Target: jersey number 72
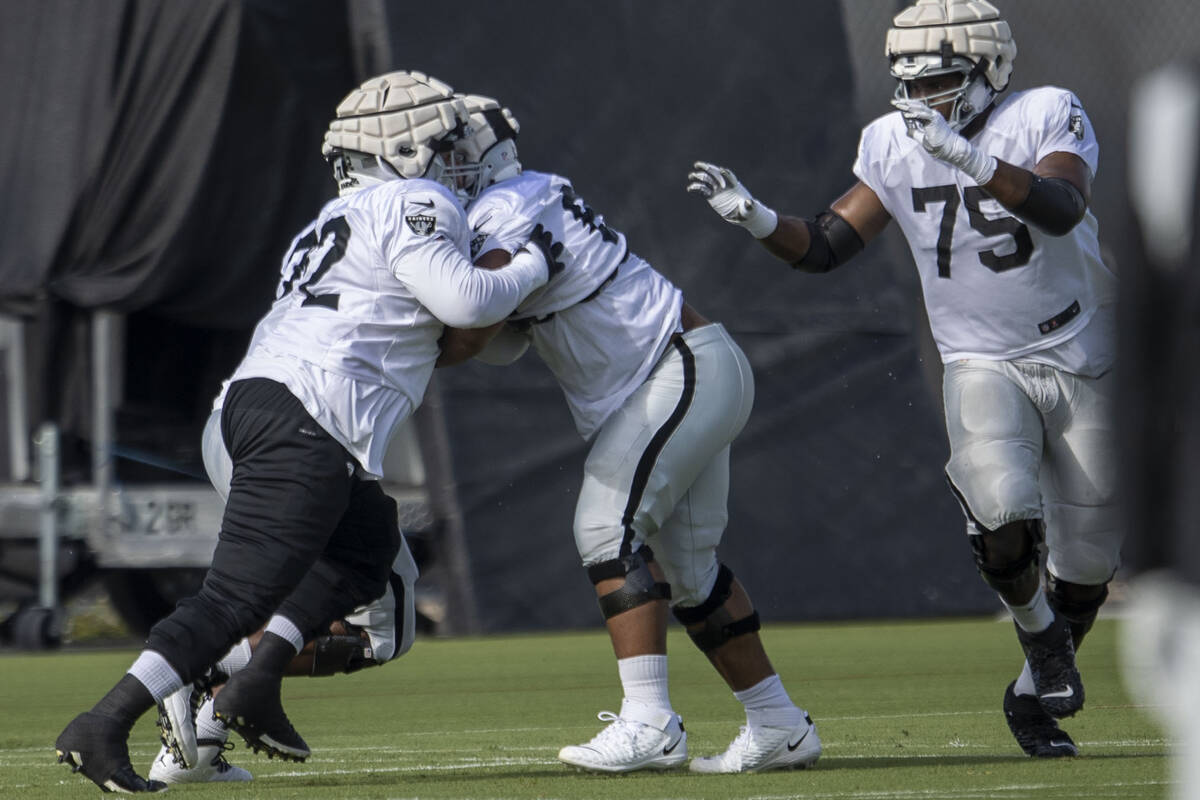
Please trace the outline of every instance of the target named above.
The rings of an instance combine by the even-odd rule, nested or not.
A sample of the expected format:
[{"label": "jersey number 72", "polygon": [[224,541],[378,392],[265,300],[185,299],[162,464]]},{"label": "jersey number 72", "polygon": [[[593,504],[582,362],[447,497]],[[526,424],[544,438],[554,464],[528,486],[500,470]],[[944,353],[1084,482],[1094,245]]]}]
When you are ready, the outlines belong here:
[{"label": "jersey number 72", "polygon": [[278,296],[281,297],[291,291],[295,281],[305,275],[315,254],[324,252],[317,266],[297,288],[304,296],[301,306],[315,305],[337,311],[340,298],[339,293],[317,293],[315,285],[344,254],[349,241],[351,229],[343,216],[328,219],[319,230],[311,229],[299,239],[286,261],[294,265],[289,276],[281,283]]}]

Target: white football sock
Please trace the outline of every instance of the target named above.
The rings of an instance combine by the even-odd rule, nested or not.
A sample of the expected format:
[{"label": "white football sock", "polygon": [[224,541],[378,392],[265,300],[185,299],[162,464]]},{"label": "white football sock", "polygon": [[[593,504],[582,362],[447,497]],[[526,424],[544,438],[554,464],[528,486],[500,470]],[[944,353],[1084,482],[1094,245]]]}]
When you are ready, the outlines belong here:
[{"label": "white football sock", "polygon": [[625,700],[656,708],[673,710],[669,699],[666,655],[645,655],[622,659],[618,659],[617,663]]},{"label": "white football sock", "polygon": [[1014,694],[1019,695],[1036,695],[1036,690],[1028,663],[1026,662],[1021,673],[1014,686]]},{"label": "white football sock", "polygon": [[264,631],[273,634],[290,642],[298,654],[304,648],[305,644],[303,635],[295,624],[289,619],[276,613],[271,617]]},{"label": "white football sock", "polygon": [[1009,610],[1017,624],[1024,630],[1031,633],[1036,633],[1046,630],[1054,620],[1054,611],[1050,606],[1044,592],[1039,588],[1032,599],[1025,605],[1010,605],[1001,598],[1005,605]]},{"label": "white football sock", "polygon": [[747,723],[753,726],[789,727],[796,725],[803,717],[803,713],[791,700],[783,686],[778,674],[773,674],[748,689],[734,692],[734,697],[742,703],[746,711]]},{"label": "white football sock", "polygon": [[143,650],[135,661],[127,671],[144,685],[156,702],[160,701],[165,697],[180,689],[183,685],[181,678],[162,655],[152,650]]},{"label": "white football sock", "polygon": [[210,695],[199,708],[196,715],[196,740],[215,740],[223,743],[227,740],[229,731],[225,724],[213,716],[213,699]]},{"label": "white football sock", "polygon": [[252,655],[252,650],[248,639],[243,639],[233,646],[230,650],[216,665],[217,670],[226,675],[233,675],[246,667]]}]

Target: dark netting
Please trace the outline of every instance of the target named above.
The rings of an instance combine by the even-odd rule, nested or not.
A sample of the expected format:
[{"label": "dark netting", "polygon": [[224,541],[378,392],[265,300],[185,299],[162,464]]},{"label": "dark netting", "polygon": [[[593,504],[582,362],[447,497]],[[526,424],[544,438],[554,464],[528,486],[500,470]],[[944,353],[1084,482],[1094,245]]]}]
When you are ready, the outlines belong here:
[{"label": "dark netting", "polygon": [[0,97],[10,122],[0,132],[6,187],[0,223],[0,309],[31,320],[28,388],[33,426],[45,418],[59,421],[66,443],[65,478],[86,478],[86,442],[90,437],[90,344],[86,320],[91,309],[104,308],[129,314],[124,370],[125,402],[118,410],[119,444],[130,452],[155,451],[167,464],[185,463],[194,473],[197,440],[207,407],[273,295],[280,257],[291,238],[335,189],[319,153],[321,137],[336,103],[355,82],[344,0],[297,5],[279,0],[211,0],[183,3],[33,0],[0,5],[0,65],[8,79],[0,83]]}]

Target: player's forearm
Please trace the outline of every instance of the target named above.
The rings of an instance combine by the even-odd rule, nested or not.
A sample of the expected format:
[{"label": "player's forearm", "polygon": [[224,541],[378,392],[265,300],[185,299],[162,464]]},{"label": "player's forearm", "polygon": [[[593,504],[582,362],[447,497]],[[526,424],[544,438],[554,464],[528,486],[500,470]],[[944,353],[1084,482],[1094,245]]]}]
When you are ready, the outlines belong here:
[{"label": "player's forearm", "polygon": [[1030,171],[1001,160],[996,159],[996,168],[991,180],[981,186],[996,200],[1008,210],[1013,211],[1026,200],[1034,175]]},{"label": "player's forearm", "polygon": [[1086,210],[1086,201],[1081,191],[1069,181],[1060,177],[1041,177],[1030,171],[997,159],[997,167],[992,179],[982,187],[1003,206],[1026,222],[1053,236],[1065,235],[1082,219]]},{"label": "player's forearm", "polygon": [[774,231],[766,237],[758,240],[771,254],[791,264],[798,262],[809,252],[811,245],[811,239],[808,228],[804,219],[790,216],[779,215],[777,225]]},{"label": "player's forearm", "polygon": [[505,319],[531,292],[545,284],[550,273],[545,256],[539,248],[529,247],[517,252],[508,265],[496,270],[477,269],[460,253],[452,248],[442,253],[430,272],[430,285],[426,287],[410,286],[420,302],[445,324],[455,328],[478,328],[490,326]]}]

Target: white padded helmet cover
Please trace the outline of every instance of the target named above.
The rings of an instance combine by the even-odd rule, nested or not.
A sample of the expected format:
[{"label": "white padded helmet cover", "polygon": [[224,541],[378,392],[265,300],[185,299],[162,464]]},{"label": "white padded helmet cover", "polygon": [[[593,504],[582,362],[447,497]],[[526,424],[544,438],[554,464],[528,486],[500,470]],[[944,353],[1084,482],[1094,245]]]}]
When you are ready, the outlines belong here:
[{"label": "white padded helmet cover", "polygon": [[355,151],[379,156],[405,178],[417,178],[425,175],[435,154],[434,143],[453,133],[460,132],[468,122],[468,113],[461,99],[455,97],[452,88],[443,82],[419,72],[399,71],[372,78],[348,94],[337,108],[337,114],[325,135],[322,151],[327,158],[336,150]]},{"label": "white padded helmet cover", "polygon": [[1008,23],[1001,19],[997,8],[985,0],[918,0],[915,4],[896,15],[886,37],[885,52],[891,63],[893,76],[902,80],[918,76],[905,74],[902,56],[913,55],[941,54],[943,42],[948,42],[953,55],[965,58],[975,64],[986,60],[984,76],[994,92],[1002,91],[1008,84],[1017,50]]}]

